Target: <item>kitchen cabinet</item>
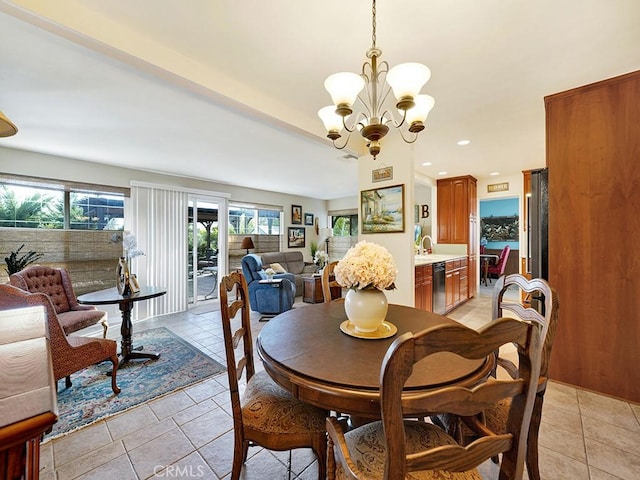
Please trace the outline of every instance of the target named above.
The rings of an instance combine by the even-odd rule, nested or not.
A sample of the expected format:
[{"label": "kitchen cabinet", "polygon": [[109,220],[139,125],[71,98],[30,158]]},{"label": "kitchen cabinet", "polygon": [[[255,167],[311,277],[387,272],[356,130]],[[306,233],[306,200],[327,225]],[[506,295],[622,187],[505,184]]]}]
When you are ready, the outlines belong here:
[{"label": "kitchen cabinet", "polygon": [[445,311],[448,312],[468,300],[468,264],[466,256],[461,258],[447,261],[445,265]]},{"label": "kitchen cabinet", "polygon": [[[478,266],[478,249],[479,229],[477,191],[477,180],[471,176],[462,176],[445,179],[438,179],[437,184],[437,235],[438,243],[445,244],[463,244],[467,245],[466,282],[462,292],[466,299],[475,296],[477,292]],[[469,277],[474,280],[469,282]]]},{"label": "kitchen cabinet", "polygon": [[420,265],[415,267],[415,308],[422,310],[432,312],[432,304],[433,292],[432,287],[433,266],[429,264],[427,265]]}]

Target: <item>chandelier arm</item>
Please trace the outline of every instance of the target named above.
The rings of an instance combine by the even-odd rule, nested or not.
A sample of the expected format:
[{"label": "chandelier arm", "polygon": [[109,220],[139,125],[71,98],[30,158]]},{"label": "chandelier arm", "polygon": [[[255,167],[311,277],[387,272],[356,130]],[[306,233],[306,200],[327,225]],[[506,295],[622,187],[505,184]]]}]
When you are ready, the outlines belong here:
[{"label": "chandelier arm", "polygon": [[350,137],[351,131],[349,131],[349,132],[344,139],[344,144],[341,146],[339,146],[336,142],[336,140],[332,140],[332,143],[335,149],[341,150],[344,149],[347,145]]},{"label": "chandelier arm", "polygon": [[[342,117],[343,123],[343,127],[349,134],[351,133],[360,125],[361,128],[365,126],[366,124],[367,117],[365,113],[361,112],[360,111],[357,115],[356,119],[351,127],[347,126],[346,121],[346,117]],[[358,121],[358,119],[361,115],[362,119]]]},{"label": "chandelier arm", "polygon": [[418,133],[412,133],[410,137],[409,138],[405,137],[405,134],[404,134],[402,129],[398,128],[398,130],[404,142],[409,144],[413,143],[417,140],[418,136]]},{"label": "chandelier arm", "polygon": [[406,115],[406,111],[403,111],[402,118],[399,123],[397,123],[393,114],[393,113],[386,109],[382,115],[383,117],[388,114],[389,121],[391,122],[394,128],[399,129],[404,123],[405,125]]}]

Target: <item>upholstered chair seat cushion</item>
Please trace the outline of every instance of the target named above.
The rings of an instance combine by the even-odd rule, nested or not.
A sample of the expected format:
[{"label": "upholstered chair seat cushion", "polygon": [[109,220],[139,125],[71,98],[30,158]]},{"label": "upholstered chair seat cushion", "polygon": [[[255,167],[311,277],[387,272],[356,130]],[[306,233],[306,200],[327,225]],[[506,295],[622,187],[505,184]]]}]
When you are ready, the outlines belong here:
[{"label": "upholstered chair seat cushion", "polygon": [[263,371],[255,374],[249,381],[243,394],[242,411],[244,425],[259,431],[270,433],[298,435],[302,433],[307,434],[311,432],[325,432],[325,420],[328,412],[296,399],[288,392],[273,382],[273,380]]},{"label": "upholstered chair seat cushion", "polygon": [[65,332],[74,332],[80,330],[98,323],[106,323],[107,319],[107,316],[106,312],[93,309],[88,310],[74,310],[58,313],[58,319]]},{"label": "upholstered chair seat cushion", "polygon": [[[363,478],[372,479],[383,479],[386,447],[385,436],[381,420],[365,425],[345,433],[345,438],[350,454],[351,459],[359,470],[364,474]],[[410,420],[405,420],[406,452],[410,454],[437,446],[456,445],[456,441],[440,428],[434,425],[422,421]],[[482,478],[476,468],[465,472],[453,472],[438,470],[429,470],[407,473],[406,479],[415,480],[481,480]],[[341,480],[347,478],[338,461],[336,467],[336,479]]]}]

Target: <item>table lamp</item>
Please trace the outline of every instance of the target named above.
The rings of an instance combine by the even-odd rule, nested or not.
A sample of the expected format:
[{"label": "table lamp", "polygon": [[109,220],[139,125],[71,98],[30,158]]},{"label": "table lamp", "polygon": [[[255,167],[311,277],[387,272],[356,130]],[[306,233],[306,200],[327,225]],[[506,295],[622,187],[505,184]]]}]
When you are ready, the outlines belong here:
[{"label": "table lamp", "polygon": [[249,249],[254,249],[255,247],[253,241],[251,237],[244,237],[242,241],[241,246],[242,249],[246,249],[246,254],[249,254]]},{"label": "table lamp", "polygon": [[325,244],[326,244],[325,248],[325,252],[329,255],[329,238],[333,236],[333,229],[331,228],[321,228],[320,231],[320,236],[325,238]]}]

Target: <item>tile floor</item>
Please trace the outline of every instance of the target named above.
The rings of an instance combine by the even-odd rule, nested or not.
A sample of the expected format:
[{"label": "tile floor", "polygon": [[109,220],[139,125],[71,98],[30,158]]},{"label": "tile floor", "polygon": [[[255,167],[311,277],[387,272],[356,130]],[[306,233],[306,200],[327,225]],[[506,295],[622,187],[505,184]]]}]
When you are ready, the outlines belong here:
[{"label": "tile floor", "polygon": [[[41,476],[42,480],[179,478],[230,479],[233,445],[233,436],[226,373],[138,406],[123,413],[43,444],[41,450]],[[636,480],[640,478],[640,406],[552,382],[546,392],[540,439],[541,472],[543,480]],[[134,330],[166,326],[220,362],[225,363],[219,312],[215,311],[215,301],[188,312],[149,319],[135,323]],[[272,452],[252,446],[241,478],[247,480],[287,478],[288,452]],[[450,316],[473,327],[483,324],[489,317],[491,298],[481,291],[479,296],[453,312]],[[311,450],[296,450],[292,457],[292,478],[308,480],[317,479],[317,464]],[[484,479],[497,479],[498,467],[487,461],[480,469]],[[256,315],[252,322],[255,338],[262,326]],[[111,335],[118,336],[118,328],[111,328]]]}]

